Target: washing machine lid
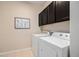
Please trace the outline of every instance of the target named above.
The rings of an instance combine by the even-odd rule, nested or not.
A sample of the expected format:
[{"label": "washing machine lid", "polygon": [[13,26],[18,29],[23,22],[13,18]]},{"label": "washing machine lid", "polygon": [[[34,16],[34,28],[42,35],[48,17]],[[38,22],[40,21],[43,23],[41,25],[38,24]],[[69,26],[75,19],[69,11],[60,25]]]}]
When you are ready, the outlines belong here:
[{"label": "washing machine lid", "polygon": [[[63,48],[69,46],[70,46],[70,41],[61,39],[56,37],[53,37],[53,41],[51,40],[50,42],[56,45],[61,48]],[[52,41],[53,42],[51,42],[51,41]]]},{"label": "washing machine lid", "polygon": [[70,46],[70,41],[60,39],[56,37],[52,37],[54,38],[52,40],[51,37],[41,37],[40,39],[49,43],[50,44],[52,44],[60,48],[62,48]]}]

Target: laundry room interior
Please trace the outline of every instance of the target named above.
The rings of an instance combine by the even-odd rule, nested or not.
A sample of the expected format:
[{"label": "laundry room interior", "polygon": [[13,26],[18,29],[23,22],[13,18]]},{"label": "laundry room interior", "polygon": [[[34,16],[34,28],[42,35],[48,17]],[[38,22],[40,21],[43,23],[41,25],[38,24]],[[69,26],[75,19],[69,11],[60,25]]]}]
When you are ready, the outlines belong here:
[{"label": "laundry room interior", "polygon": [[78,28],[79,16],[79,1],[0,1],[0,33],[0,57],[79,57],[79,50],[78,52],[79,45],[78,47],[79,42],[78,38],[79,38]]}]

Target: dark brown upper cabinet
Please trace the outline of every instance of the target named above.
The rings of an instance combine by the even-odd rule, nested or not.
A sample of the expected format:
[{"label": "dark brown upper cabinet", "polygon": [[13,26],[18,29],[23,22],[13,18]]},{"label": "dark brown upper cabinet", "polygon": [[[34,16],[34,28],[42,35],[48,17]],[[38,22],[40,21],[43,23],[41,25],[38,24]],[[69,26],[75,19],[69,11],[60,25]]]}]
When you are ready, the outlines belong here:
[{"label": "dark brown upper cabinet", "polygon": [[69,20],[69,1],[54,1],[50,3],[39,15],[39,26],[45,25],[53,23],[65,21]]},{"label": "dark brown upper cabinet", "polygon": [[56,16],[55,14],[56,18],[56,22],[59,22],[69,20],[69,1],[58,1],[54,2],[56,3],[56,12],[55,10],[56,14]]},{"label": "dark brown upper cabinet", "polygon": [[55,23],[55,2],[53,2],[47,7],[49,8],[48,11],[48,24]]}]

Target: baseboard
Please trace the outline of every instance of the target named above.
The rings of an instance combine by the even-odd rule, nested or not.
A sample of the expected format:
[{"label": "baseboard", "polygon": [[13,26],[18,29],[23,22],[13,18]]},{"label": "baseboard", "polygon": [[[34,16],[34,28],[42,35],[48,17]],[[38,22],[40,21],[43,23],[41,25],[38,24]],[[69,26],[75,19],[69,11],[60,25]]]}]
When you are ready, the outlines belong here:
[{"label": "baseboard", "polygon": [[33,48],[22,48],[24,49],[20,49],[9,51],[0,53],[0,56],[11,53],[21,51],[27,50],[31,50]]}]

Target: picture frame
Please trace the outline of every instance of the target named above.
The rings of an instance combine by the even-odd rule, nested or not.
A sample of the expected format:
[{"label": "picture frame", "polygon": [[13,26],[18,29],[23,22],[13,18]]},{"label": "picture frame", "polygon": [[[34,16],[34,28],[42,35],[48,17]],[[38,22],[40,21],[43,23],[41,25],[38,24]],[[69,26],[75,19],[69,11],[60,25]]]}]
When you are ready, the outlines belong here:
[{"label": "picture frame", "polygon": [[30,29],[30,19],[28,18],[16,17],[14,17],[14,21],[15,19],[14,24],[15,29]]}]

